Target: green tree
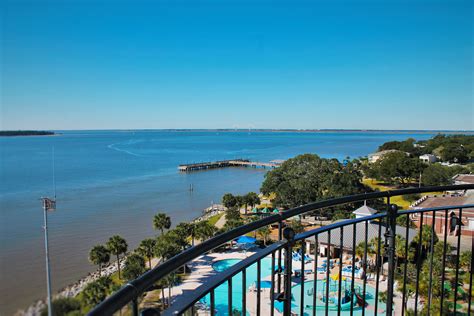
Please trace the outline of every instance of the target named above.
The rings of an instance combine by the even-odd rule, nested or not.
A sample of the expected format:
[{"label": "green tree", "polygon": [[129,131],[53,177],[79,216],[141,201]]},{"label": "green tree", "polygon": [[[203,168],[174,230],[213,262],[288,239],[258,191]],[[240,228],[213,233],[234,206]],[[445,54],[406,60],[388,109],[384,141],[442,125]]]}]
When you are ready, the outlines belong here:
[{"label": "green tree", "polygon": [[245,214],[247,214],[248,205],[249,206],[253,207],[256,205],[260,203],[260,198],[259,198],[257,193],[253,192],[250,192],[245,195],[240,197],[237,197],[237,201],[241,203],[245,206]]},{"label": "green tree", "polygon": [[170,229],[171,225],[171,220],[169,216],[168,216],[164,213],[159,213],[155,215],[153,219],[153,225],[154,229],[159,230],[160,230],[162,236],[162,233],[163,235],[165,228],[166,230]]},{"label": "green tree", "polygon": [[145,261],[143,257],[137,254],[133,254],[129,256],[128,256],[126,260],[125,261],[125,266],[123,270],[123,275],[125,279],[129,280],[129,281],[137,278],[141,275],[146,271],[145,265]]},{"label": "green tree", "polygon": [[379,293],[379,297],[378,298],[380,302],[387,303],[387,297],[388,297],[387,293],[388,295],[387,291],[382,291]]},{"label": "green tree", "polygon": [[[421,245],[422,249],[422,253],[427,251],[431,246],[432,230],[432,226],[427,225],[423,225],[422,230]],[[416,249],[418,249],[418,245],[420,244],[420,235],[417,231],[417,233],[415,236],[412,241],[412,246]],[[435,245],[438,241],[438,238],[436,234],[434,234],[433,237],[433,242]],[[418,254],[421,255],[423,254]]]},{"label": "green tree", "polygon": [[430,164],[423,172],[422,177],[422,181],[425,186],[435,186],[448,185],[452,183],[452,175],[450,174],[449,167],[442,166],[441,164]]},{"label": "green tree", "polygon": [[293,219],[293,221],[292,219],[288,225],[288,226],[293,229],[296,234],[297,234],[301,233],[305,231],[305,229],[301,222],[301,220]]},{"label": "green tree", "polygon": [[172,287],[179,284],[181,282],[181,278],[175,273],[170,273],[172,274],[167,275],[165,279],[168,286],[168,305],[172,304],[171,303],[171,299],[172,295],[171,296]]},{"label": "green tree", "polygon": [[258,229],[258,233],[262,238],[265,246],[267,246],[267,242],[269,241],[270,234],[271,236],[271,231],[269,227],[268,226],[264,226]]},{"label": "green tree", "polygon": [[197,238],[202,241],[201,242],[213,237],[216,233],[217,232],[217,228],[208,221],[201,221],[196,224],[196,238]]},{"label": "green tree", "polygon": [[[56,316],[64,316],[69,315],[73,312],[78,311],[80,311],[81,307],[80,301],[78,299],[74,298],[57,298],[59,299],[54,299],[52,302],[52,314]],[[48,314],[48,308],[46,305],[41,311],[41,316],[47,316]]]},{"label": "green tree", "polygon": [[407,225],[407,216],[408,218],[408,222],[409,228],[416,228],[416,226],[413,222],[408,216],[409,215],[401,215],[397,217],[396,222],[398,226],[406,227]]},{"label": "green tree", "polygon": [[261,189],[262,193],[268,195],[273,192],[276,193],[275,204],[284,208],[290,208],[309,203],[335,197],[365,192],[366,188],[361,182],[362,176],[356,164],[349,163],[345,164],[340,163],[337,159],[325,159],[313,154],[304,154],[291,159],[286,160],[280,167],[266,173]]},{"label": "green tree", "polygon": [[156,284],[156,286],[160,289],[161,293],[161,306],[162,310],[166,309],[165,290],[165,289],[168,285],[166,278],[161,278]]},{"label": "green tree", "polygon": [[237,202],[237,201],[236,197],[232,194],[230,193],[226,193],[222,198],[222,202],[225,207],[228,208],[232,208],[236,206]]},{"label": "green tree", "polygon": [[185,237],[179,235],[173,231],[169,231],[164,234],[159,236],[156,240],[154,251],[156,256],[161,258],[165,260],[169,259],[182,251],[186,242]]},{"label": "green tree", "polygon": [[367,253],[368,255],[369,251],[367,243],[365,241],[361,241],[361,242],[357,244],[355,252],[356,252],[356,256],[360,259],[363,260],[364,258],[365,252],[367,248]]},{"label": "green tree", "polygon": [[236,201],[236,205],[234,205],[238,208],[236,209],[240,209],[243,206],[247,207],[246,206],[246,201],[245,196],[242,196],[238,195],[236,196],[235,197]]},{"label": "green tree", "polygon": [[425,166],[418,158],[412,158],[403,152],[393,152],[383,156],[383,157],[373,164],[373,168],[377,169],[377,180],[381,180],[390,183],[398,184],[402,186],[406,186],[416,179],[418,179],[420,174]]},{"label": "green tree", "polygon": [[352,212],[346,210],[338,209],[332,214],[331,219],[334,222],[339,220],[352,218],[353,216]]},{"label": "green tree", "polygon": [[109,293],[110,287],[112,283],[111,279],[107,277],[102,277],[97,280],[88,284],[82,292],[82,297],[86,307],[90,308],[95,306],[102,302],[106,298]]},{"label": "green tree", "polygon": [[231,208],[226,211],[226,221],[223,227],[225,231],[228,231],[244,224],[243,220],[241,218],[240,212],[235,208]]},{"label": "green tree", "polygon": [[151,238],[148,238],[141,241],[137,250],[138,253],[142,256],[148,259],[150,269],[152,268],[151,263],[151,259],[153,258],[154,252],[154,248],[156,244],[156,240]]},{"label": "green tree", "polygon": [[419,147],[415,147],[415,144],[416,140],[412,138],[408,138],[407,140],[403,141],[391,141],[387,142],[380,146],[379,145],[378,151],[391,150],[397,150],[410,153],[411,154],[415,156],[419,155],[420,151]]},{"label": "green tree", "polygon": [[128,247],[127,243],[125,239],[118,235],[113,235],[115,236],[110,237],[106,245],[107,249],[111,252],[110,253],[116,256],[117,260],[118,275],[119,279],[121,278],[120,261],[120,255],[125,254],[128,248]]},{"label": "green tree", "polygon": [[261,201],[257,193],[253,192],[250,192],[245,195],[246,203],[252,208],[261,203]]},{"label": "green tree", "polygon": [[244,223],[242,219],[227,219],[223,227],[224,231],[229,231],[233,229],[243,225]]},{"label": "green tree", "polygon": [[99,276],[101,275],[102,265],[103,265],[108,263],[110,259],[110,253],[108,249],[105,246],[101,245],[96,245],[90,250],[89,255],[89,261],[99,267]]},{"label": "green tree", "polygon": [[194,246],[195,240],[196,231],[196,227],[195,223],[191,223],[183,222],[181,223],[180,223],[175,227],[175,231],[179,232],[179,234],[183,235],[187,240],[187,238],[191,238],[191,245]]},{"label": "green tree", "polygon": [[448,143],[444,145],[443,144],[443,149],[441,151],[441,158],[445,161],[456,163],[464,163],[468,161],[469,159],[469,153],[467,149],[461,144],[452,143]]},{"label": "green tree", "polygon": [[[368,253],[371,257],[375,258],[377,254],[378,252],[380,256],[384,256],[385,254],[384,242],[380,239],[377,237],[373,237],[369,242]],[[379,247],[379,243],[380,245],[380,250]]]},{"label": "green tree", "polygon": [[466,269],[467,272],[470,267],[471,263],[472,253],[471,251],[465,251],[460,254],[459,264],[461,268]]}]

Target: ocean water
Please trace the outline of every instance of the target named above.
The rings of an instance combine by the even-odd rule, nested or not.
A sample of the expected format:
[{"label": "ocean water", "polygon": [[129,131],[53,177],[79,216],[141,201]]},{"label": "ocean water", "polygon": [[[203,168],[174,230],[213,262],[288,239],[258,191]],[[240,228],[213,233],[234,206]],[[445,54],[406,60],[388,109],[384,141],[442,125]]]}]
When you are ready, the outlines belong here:
[{"label": "ocean water", "polygon": [[[174,224],[194,218],[213,202],[218,202],[225,192],[239,194],[258,190],[266,171],[262,169],[240,168],[216,169],[185,174],[177,172],[177,164],[235,158],[245,158],[261,161],[290,158],[303,153],[316,153],[322,157],[342,159],[348,156],[355,158],[373,152],[383,142],[409,138],[426,139],[434,135],[425,133],[367,132],[325,132],[317,133],[271,132],[166,131],[65,131],[56,136],[12,137],[0,137],[0,298],[0,315],[9,315],[46,295],[41,203],[39,197],[53,195],[53,149],[58,209],[49,216],[52,281],[55,292],[97,268],[87,261],[89,249],[95,244],[104,243],[113,234],[120,234],[129,242],[129,248],[134,248],[141,239],[155,235],[151,224],[153,215],[159,210],[169,213]],[[193,193],[187,189],[193,184]]]}]

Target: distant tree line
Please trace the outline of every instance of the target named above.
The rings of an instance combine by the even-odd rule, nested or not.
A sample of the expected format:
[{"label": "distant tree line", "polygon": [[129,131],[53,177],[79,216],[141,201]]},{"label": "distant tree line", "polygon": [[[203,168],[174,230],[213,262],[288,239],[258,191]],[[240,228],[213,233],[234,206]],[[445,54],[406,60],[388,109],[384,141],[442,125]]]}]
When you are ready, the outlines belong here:
[{"label": "distant tree line", "polygon": [[452,179],[454,175],[462,173],[472,173],[474,164],[469,164],[445,166],[438,163],[426,164],[419,159],[419,155],[428,153],[436,155],[443,161],[450,162],[465,163],[474,158],[474,135],[438,135],[428,140],[416,142],[416,140],[412,138],[402,141],[395,141],[387,142],[379,147],[379,151],[386,150],[398,150],[393,152],[386,154],[375,162],[370,164],[367,162],[361,165],[361,170],[366,177],[382,181],[388,184],[400,186],[401,187],[420,183],[425,186],[447,185],[452,184]]},{"label": "distant tree line", "polygon": [[443,162],[464,163],[474,158],[474,135],[448,135],[440,134],[428,140],[417,141],[411,137],[404,141],[392,141],[382,144],[378,149],[379,151],[388,150],[397,150],[405,152],[417,157],[423,154],[433,154],[439,157]]},{"label": "distant tree line", "polygon": [[49,135],[53,135],[56,133],[49,131],[44,131],[26,130],[20,130],[16,131],[0,131],[0,136],[38,136]]}]

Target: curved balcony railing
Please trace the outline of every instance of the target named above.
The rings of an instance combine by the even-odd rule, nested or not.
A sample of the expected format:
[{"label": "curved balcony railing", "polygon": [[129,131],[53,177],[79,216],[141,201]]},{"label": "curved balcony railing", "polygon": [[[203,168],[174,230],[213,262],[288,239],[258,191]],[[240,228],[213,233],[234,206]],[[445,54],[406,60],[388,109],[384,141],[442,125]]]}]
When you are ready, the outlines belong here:
[{"label": "curved balcony railing", "polygon": [[[468,294],[459,286],[461,274],[465,278],[465,271],[460,271],[460,257],[463,210],[474,209],[474,205],[457,205],[405,211],[398,211],[396,206],[390,203],[390,197],[412,194],[446,191],[473,190],[474,184],[451,186],[414,188],[354,195],[308,204],[274,215],[269,216],[219,235],[186,250],[127,284],[91,311],[88,315],[110,315],[129,304],[134,315],[194,315],[215,315],[219,314],[238,315],[315,315],[320,314],[349,315],[406,315],[409,308],[416,314],[421,312],[422,308],[429,314],[458,314],[467,309],[469,316],[472,309],[472,283],[473,255],[469,264],[468,279]],[[175,297],[172,304],[164,311],[149,309],[139,311],[139,300],[148,289],[181,266],[236,238],[266,226],[278,223],[278,241],[260,250],[227,269],[206,279],[204,283],[191,291]],[[386,212],[360,218],[344,220],[295,235],[289,227],[283,228],[285,219],[323,208],[386,197]],[[249,293],[248,275],[256,269],[256,279]],[[437,240],[436,225],[442,229],[441,247],[434,247]],[[270,275],[262,276],[262,265],[270,263]],[[406,216],[405,226],[397,226],[398,216]],[[447,238],[454,239],[455,247],[454,253],[448,245]],[[420,276],[423,269],[429,271],[427,281]],[[226,293],[224,300],[216,297],[216,293],[222,294],[223,288]],[[410,228],[411,218],[417,223],[417,229]],[[471,235],[470,249],[474,250],[474,240]],[[399,266],[399,258],[403,258],[404,264]],[[325,264],[318,266],[324,256]],[[442,280],[436,279],[440,271]],[[263,285],[262,278],[269,279]],[[450,229],[456,236],[450,236]],[[343,269],[343,259],[347,263]]]}]

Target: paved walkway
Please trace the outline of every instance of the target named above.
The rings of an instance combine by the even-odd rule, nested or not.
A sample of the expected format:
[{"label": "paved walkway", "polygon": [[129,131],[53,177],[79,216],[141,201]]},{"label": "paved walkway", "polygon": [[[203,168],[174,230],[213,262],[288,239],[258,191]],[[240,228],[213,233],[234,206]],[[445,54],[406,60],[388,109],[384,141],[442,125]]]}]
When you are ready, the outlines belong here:
[{"label": "paved walkway", "polygon": [[226,213],[224,212],[223,214],[216,223],[215,226],[219,229],[223,228],[226,222]]}]

